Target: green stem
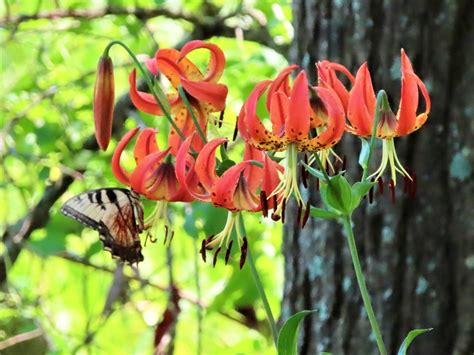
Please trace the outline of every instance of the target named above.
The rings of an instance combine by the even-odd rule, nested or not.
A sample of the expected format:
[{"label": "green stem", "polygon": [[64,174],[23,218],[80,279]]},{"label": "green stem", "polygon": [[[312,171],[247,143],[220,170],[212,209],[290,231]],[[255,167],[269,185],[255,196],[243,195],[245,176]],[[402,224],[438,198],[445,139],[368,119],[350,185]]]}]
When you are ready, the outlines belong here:
[{"label": "green stem", "polygon": [[352,219],[350,215],[343,216],[343,223],[345,231],[347,235],[348,242],[356,277],[367,315],[373,332],[375,336],[378,348],[381,355],[387,355],[387,353],[380,329],[373,310],[367,288],[356,246],[352,225]]},{"label": "green stem", "polygon": [[[248,245],[247,256],[248,262],[250,266],[251,272],[256,286],[264,307],[271,330],[274,343],[276,348],[278,349],[278,329],[272,312],[269,303],[261,280],[258,273],[254,259],[249,246]],[[239,236],[246,236],[245,227],[243,222],[243,218],[240,213],[237,223],[237,232]]]},{"label": "green stem", "polygon": [[180,137],[181,139],[185,140],[186,138],[182,131],[178,127],[174,121],[164,105],[159,98],[156,92],[152,81],[148,73],[132,51],[126,44],[119,40],[112,40],[106,47],[103,53],[103,57],[108,57],[111,47],[116,44],[120,46],[125,49],[141,72],[155,100],[158,104],[163,113],[170,124]]},{"label": "green stem", "polygon": [[204,143],[208,143],[205,135],[196,117],[189,101],[181,85],[178,86],[178,91],[180,96],[188,110],[190,114],[197,131],[201,139]]},{"label": "green stem", "polygon": [[375,108],[374,120],[371,134],[371,138],[369,144],[369,154],[366,163],[364,168],[363,166],[363,173],[361,181],[365,181],[367,180],[369,165],[370,167],[370,161],[372,157],[375,143],[377,130],[380,117],[380,111],[390,105],[388,103],[388,98],[386,93],[384,90],[380,90],[377,95],[376,101]]}]

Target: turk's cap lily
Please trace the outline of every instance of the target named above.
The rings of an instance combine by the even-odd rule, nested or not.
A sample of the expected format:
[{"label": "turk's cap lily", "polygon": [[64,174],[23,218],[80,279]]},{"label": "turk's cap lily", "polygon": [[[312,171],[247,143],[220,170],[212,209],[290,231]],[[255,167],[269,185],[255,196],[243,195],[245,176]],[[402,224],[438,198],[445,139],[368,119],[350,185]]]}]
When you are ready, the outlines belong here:
[{"label": "turk's cap lily", "polygon": [[[227,138],[219,138],[209,141],[202,149],[193,164],[185,165],[186,158],[190,157],[189,150],[193,137],[189,137],[184,143],[177,154],[176,175],[179,182],[184,186],[193,197],[199,200],[212,203],[217,206],[222,207],[234,212],[244,210],[254,212],[262,209],[259,195],[259,191],[264,191],[268,194],[275,188],[279,181],[279,174],[282,168],[275,162],[270,159],[262,152],[250,146],[246,146],[243,161],[232,166],[219,177],[216,167],[216,151],[219,146],[227,142]],[[188,182],[188,176],[194,172],[199,180],[199,185],[190,186]],[[263,167],[254,165],[258,161]]]},{"label": "turk's cap lily", "polygon": [[337,76],[337,73],[341,73],[347,77],[353,86],[355,80],[353,75],[343,65],[325,60],[316,63],[316,67],[318,75],[318,86],[320,86],[333,89],[341,101],[342,105],[346,108],[348,104],[349,98],[349,91],[346,87]]},{"label": "turk's cap lily", "polygon": [[[174,166],[171,161],[170,147],[165,150],[159,150],[156,140],[156,130],[150,128],[146,128],[140,132],[136,141],[134,149],[134,155],[136,167],[132,172],[128,172],[121,166],[120,161],[122,155],[125,148],[136,135],[140,128],[134,128],[127,133],[118,144],[112,158],[112,171],[116,178],[122,183],[131,187],[133,190],[151,200],[176,201],[188,202],[194,200],[178,182],[176,178]],[[192,186],[194,177],[191,175],[188,179],[188,183]]]},{"label": "turk's cap lily", "polygon": [[[403,48],[401,51],[401,96],[397,114],[382,117],[377,128],[377,137],[383,139],[388,139],[409,134],[420,128],[426,121],[431,108],[431,101],[427,90],[424,84],[421,80],[414,72],[410,61]],[[350,126],[348,130],[352,133],[361,136],[370,136],[373,127],[376,99],[372,83],[371,76],[366,62],[359,69],[356,75],[354,86],[351,90],[347,110],[347,115],[350,122]],[[419,106],[419,92],[421,92],[425,102],[425,111],[417,115],[417,110]]]},{"label": "turk's cap lily", "polygon": [[115,89],[114,84],[114,78],[113,63],[110,57],[106,56],[101,56],[98,64],[94,89],[93,110],[94,114],[95,132],[96,139],[100,148],[105,151],[107,148],[111,138],[113,118]]},{"label": "turk's cap lily", "polygon": [[[276,151],[284,151],[291,144],[295,144],[299,151],[315,151],[328,148],[338,142],[344,132],[345,121],[343,107],[334,91],[328,88],[315,89],[327,114],[323,120],[312,108],[307,79],[304,70],[298,74],[290,90],[288,87],[288,77],[297,66],[291,66],[282,71],[275,81],[263,81],[256,85],[241,109],[238,120],[238,128],[244,140],[258,149]],[[268,109],[272,125],[272,131],[267,130],[257,114],[257,103],[268,87],[268,91],[266,104]],[[310,137],[310,129],[323,125],[327,127],[316,137]]]}]

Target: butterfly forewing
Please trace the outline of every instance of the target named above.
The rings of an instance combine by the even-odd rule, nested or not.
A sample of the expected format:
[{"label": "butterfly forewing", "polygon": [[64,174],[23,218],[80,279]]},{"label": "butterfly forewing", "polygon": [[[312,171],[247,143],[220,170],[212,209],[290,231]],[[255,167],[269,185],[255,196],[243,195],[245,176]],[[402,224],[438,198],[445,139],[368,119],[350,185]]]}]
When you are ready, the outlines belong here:
[{"label": "butterfly forewing", "polygon": [[126,189],[114,188],[101,188],[103,189],[92,190],[76,196],[67,201],[61,208],[62,213],[93,229],[97,230],[106,250],[108,250],[115,256],[126,262],[133,263],[143,260],[139,235],[143,230],[143,208],[140,201],[140,197],[134,192]]}]

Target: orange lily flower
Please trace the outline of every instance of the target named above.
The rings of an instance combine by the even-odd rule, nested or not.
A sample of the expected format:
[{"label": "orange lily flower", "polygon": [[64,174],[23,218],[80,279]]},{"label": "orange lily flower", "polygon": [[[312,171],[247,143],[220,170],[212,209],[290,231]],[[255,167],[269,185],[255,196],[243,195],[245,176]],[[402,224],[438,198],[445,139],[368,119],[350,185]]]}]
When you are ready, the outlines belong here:
[{"label": "orange lily flower", "polygon": [[[340,140],[344,132],[345,121],[343,107],[333,89],[319,87],[315,89],[325,110],[312,111],[307,79],[304,71],[300,72],[297,76],[291,88],[289,84],[289,76],[298,66],[292,65],[283,70],[274,81],[263,81],[256,86],[241,109],[238,120],[239,131],[246,142],[258,149],[276,151],[286,151],[286,163],[285,176],[277,187],[268,197],[282,194],[283,203],[274,211],[273,219],[278,219],[284,212],[284,206],[290,195],[294,194],[298,204],[302,209],[305,204],[298,186],[297,155],[298,151],[307,152],[314,152],[329,149]],[[272,132],[267,130],[256,113],[258,101],[268,87],[266,105],[272,125]],[[311,137],[311,128],[319,128],[318,133],[315,137]]]},{"label": "orange lily flower", "polygon": [[[400,162],[395,149],[394,138],[407,135],[419,129],[426,121],[431,108],[431,101],[427,90],[423,82],[414,72],[411,62],[403,49],[401,49],[401,97],[398,110],[396,115],[388,108],[380,111],[379,120],[376,132],[376,137],[383,140],[382,160],[379,167],[369,178],[379,179],[389,164],[390,165],[392,184],[396,186],[396,172],[410,179],[412,179]],[[350,133],[364,137],[371,136],[373,127],[376,105],[376,99],[369,70],[365,62],[359,69],[352,87],[346,107],[348,119],[350,123],[347,128]],[[425,111],[417,115],[417,110],[419,106],[419,91],[425,100]]]},{"label": "orange lily flower", "polygon": [[[226,263],[232,246],[231,239],[231,233],[240,216],[238,212],[243,211],[257,212],[263,209],[273,208],[274,201],[261,200],[261,196],[274,190],[279,181],[279,173],[283,168],[277,163],[272,160],[263,152],[247,145],[244,154],[244,160],[229,168],[219,177],[216,170],[216,151],[220,145],[227,142],[227,138],[218,138],[210,141],[204,146],[195,160],[192,164],[185,164],[187,160],[194,159],[189,153],[194,137],[190,137],[185,140],[176,157],[176,175],[178,180],[187,190],[193,198],[206,202],[211,202],[216,206],[225,208],[229,211],[225,227],[221,232],[203,242],[203,258],[205,258],[205,250],[217,247],[214,259],[214,264],[218,254],[225,242],[228,251],[226,255]],[[247,245],[244,236],[238,236],[238,242],[244,258],[241,262],[241,267],[245,259],[245,254],[242,248]],[[199,185],[189,185],[189,175],[195,173],[199,181]]]},{"label": "orange lily flower", "polygon": [[[189,202],[194,199],[178,181],[175,172],[175,168],[171,160],[173,156],[168,148],[165,150],[159,150],[156,140],[156,130],[150,128],[146,128],[140,132],[136,141],[134,148],[134,155],[136,164],[136,168],[130,173],[121,166],[120,161],[122,155],[125,148],[136,135],[140,128],[134,128],[125,135],[118,144],[112,158],[112,171],[116,178],[122,183],[131,187],[133,190],[151,200],[158,201],[155,210],[145,222],[146,229],[156,224],[163,219],[166,230],[166,235],[168,235],[168,202]],[[197,177],[193,174],[189,174],[185,183],[189,186],[198,185]]]},{"label": "orange lily flower", "polygon": [[[161,73],[167,77],[175,91],[167,95],[171,108],[171,113],[177,126],[186,138],[196,130],[190,112],[177,91],[181,85],[185,92],[202,131],[205,133],[208,120],[211,113],[223,111],[228,90],[225,85],[217,83],[221,76],[225,65],[225,57],[221,49],[216,45],[196,40],[187,43],[180,51],[173,49],[161,49],[157,51],[154,59],[146,62],[146,66],[154,75]],[[163,115],[162,110],[151,94],[138,91],[136,85],[136,70],[132,70],[129,77],[131,101],[141,111],[154,115]],[[210,57],[206,73],[203,74],[187,56],[190,52],[200,48],[209,49]],[[177,153],[179,147],[182,143],[182,138],[171,128],[168,144],[173,154]],[[199,151],[204,143],[200,140],[194,140],[194,150]]]}]

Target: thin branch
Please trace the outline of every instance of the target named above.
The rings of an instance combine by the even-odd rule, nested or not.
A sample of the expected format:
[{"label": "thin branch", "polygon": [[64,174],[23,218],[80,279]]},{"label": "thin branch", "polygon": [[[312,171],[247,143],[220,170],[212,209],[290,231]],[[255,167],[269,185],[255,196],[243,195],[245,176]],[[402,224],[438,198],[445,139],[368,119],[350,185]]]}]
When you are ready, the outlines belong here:
[{"label": "thin branch", "polygon": [[194,23],[201,23],[201,20],[191,14],[167,9],[162,7],[149,9],[137,7],[138,8],[122,7],[108,7],[100,9],[60,9],[52,11],[6,17],[6,16],[0,19],[0,26],[16,26],[21,23],[27,21],[44,19],[51,20],[69,18],[90,20],[94,19],[101,18],[107,15],[123,16],[127,16],[131,15],[144,20],[154,18],[160,16],[164,16],[171,19],[184,20]]}]

